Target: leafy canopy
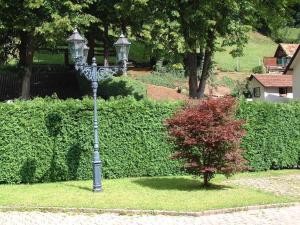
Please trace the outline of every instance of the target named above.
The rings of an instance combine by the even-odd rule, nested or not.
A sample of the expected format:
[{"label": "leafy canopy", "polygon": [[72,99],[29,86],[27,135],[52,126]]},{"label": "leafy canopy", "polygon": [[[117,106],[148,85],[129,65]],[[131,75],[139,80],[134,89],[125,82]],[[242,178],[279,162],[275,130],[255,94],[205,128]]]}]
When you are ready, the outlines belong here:
[{"label": "leafy canopy", "polygon": [[[0,31],[1,29],[19,32],[27,32],[36,38],[36,42],[40,43],[46,41],[53,44],[59,40],[66,37],[65,31],[71,31],[76,26],[88,26],[91,22],[95,21],[95,18],[87,14],[83,14],[82,11],[91,4],[94,0],[87,0],[78,2],[69,0],[26,0],[22,1],[6,0],[0,0]],[[12,31],[10,35],[15,35]]]}]

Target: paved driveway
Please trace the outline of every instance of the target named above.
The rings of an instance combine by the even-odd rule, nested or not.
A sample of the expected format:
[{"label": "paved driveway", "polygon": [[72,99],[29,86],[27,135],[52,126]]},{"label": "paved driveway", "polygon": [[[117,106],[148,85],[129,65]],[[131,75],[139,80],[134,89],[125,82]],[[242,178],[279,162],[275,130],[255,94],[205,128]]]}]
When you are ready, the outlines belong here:
[{"label": "paved driveway", "polygon": [[31,225],[46,224],[52,225],[56,224],[63,225],[139,225],[206,225],[300,225],[300,205],[295,206],[280,208],[254,210],[239,212],[196,217],[184,216],[122,216],[115,214],[77,214],[55,213],[27,212],[0,212],[0,225]]}]

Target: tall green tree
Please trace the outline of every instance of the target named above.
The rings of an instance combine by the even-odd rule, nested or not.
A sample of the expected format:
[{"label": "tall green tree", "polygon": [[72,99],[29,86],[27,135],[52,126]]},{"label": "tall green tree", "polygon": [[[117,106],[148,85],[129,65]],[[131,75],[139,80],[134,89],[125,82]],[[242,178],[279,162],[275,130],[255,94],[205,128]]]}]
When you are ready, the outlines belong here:
[{"label": "tall green tree", "polygon": [[47,45],[54,46],[66,38],[66,32],[71,30],[76,26],[87,26],[96,19],[90,15],[82,13],[83,9],[89,6],[94,0],[87,0],[78,2],[70,0],[22,0],[18,1],[12,0],[0,0],[0,29],[9,30],[8,36],[18,39],[19,63],[23,69],[22,86],[21,98],[26,99],[30,98],[30,78],[32,74],[32,69],[34,53],[40,46]]},{"label": "tall green tree", "polygon": [[228,46],[234,47],[231,53],[234,56],[242,55],[242,50],[248,39],[247,33],[257,23],[263,19],[270,29],[276,29],[281,26],[285,25],[288,19],[288,9],[289,5],[293,0],[193,0],[153,0],[149,1],[143,0],[138,1],[147,4],[147,11],[151,13],[146,13],[147,19],[142,25],[145,31],[143,32],[155,45],[159,49],[164,51],[168,54],[179,54],[183,55],[186,74],[189,78],[189,93],[191,98],[203,98],[207,80],[212,73],[214,53],[221,47]]},{"label": "tall green tree", "polygon": [[108,60],[110,54],[109,50],[111,41],[109,38],[109,29],[116,27],[120,27],[119,17],[116,11],[115,5],[122,0],[96,0],[86,11],[87,13],[94,16],[98,20],[89,27],[87,34],[90,49],[89,52],[88,61],[91,62],[94,55],[96,44],[96,40],[103,43],[103,47],[104,65],[108,66],[109,63]]},{"label": "tall green tree", "polygon": [[87,12],[97,18],[97,22],[90,26],[88,33],[89,46],[90,48],[89,59],[91,62],[91,58],[94,54],[95,44],[96,40],[102,42],[103,44],[104,65],[108,65],[109,49],[112,42],[109,38],[109,31],[112,31],[117,34],[121,32],[127,35],[130,31],[130,35],[138,37],[140,32],[142,31],[142,27],[143,21],[147,19],[148,15],[148,11],[146,7],[148,0],[99,0],[94,2],[87,10]]}]

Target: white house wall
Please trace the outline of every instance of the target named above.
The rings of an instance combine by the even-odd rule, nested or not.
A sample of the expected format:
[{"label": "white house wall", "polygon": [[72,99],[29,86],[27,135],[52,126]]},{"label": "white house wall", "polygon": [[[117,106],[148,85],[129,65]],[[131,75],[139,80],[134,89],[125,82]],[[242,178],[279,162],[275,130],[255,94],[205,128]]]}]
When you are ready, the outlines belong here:
[{"label": "white house wall", "polygon": [[293,88],[294,98],[299,100],[300,98],[300,54],[299,52],[297,57],[296,57],[294,62],[292,63],[295,65],[293,69]]},{"label": "white house wall", "polygon": [[[249,88],[252,95],[252,99],[255,101],[260,100],[265,100],[265,96],[264,91],[265,93],[265,88],[260,84],[262,83],[259,83],[256,79],[252,79],[249,83]],[[256,87],[260,87],[260,93],[261,93],[260,97],[254,97],[253,88],[258,88]]]},{"label": "white house wall", "polygon": [[[292,88],[288,88],[288,92],[287,96],[283,97],[280,96],[278,87],[266,87],[262,86],[260,82],[253,78],[249,83],[249,89],[252,95],[253,102],[254,101],[259,101],[263,100],[275,102],[286,102],[293,98],[293,95]],[[254,97],[253,88],[257,88],[255,87],[260,87],[261,94],[260,97]]]},{"label": "white house wall", "polygon": [[[281,97],[279,93],[279,88],[277,87],[266,87],[265,89],[264,96],[265,100],[269,101],[278,102],[286,102],[290,100],[288,99],[293,99],[293,92],[292,94],[290,89],[286,97]],[[289,89],[291,88],[287,88]]]}]

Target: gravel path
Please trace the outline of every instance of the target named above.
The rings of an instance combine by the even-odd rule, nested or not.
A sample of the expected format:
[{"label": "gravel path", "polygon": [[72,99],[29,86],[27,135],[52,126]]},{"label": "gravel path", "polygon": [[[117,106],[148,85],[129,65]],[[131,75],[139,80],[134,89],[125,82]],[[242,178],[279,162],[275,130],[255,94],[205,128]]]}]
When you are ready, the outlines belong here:
[{"label": "gravel path", "polygon": [[262,189],[260,190],[271,192],[277,195],[283,195],[295,197],[300,197],[300,174],[294,174],[292,175],[278,176],[259,178],[249,178],[233,180],[225,181],[224,184],[234,184],[253,187],[255,188]]},{"label": "gravel path", "polygon": [[281,208],[253,210],[233,213],[212,215],[196,217],[182,216],[152,216],[148,215],[142,216],[122,216],[115,214],[77,214],[55,213],[29,212],[0,212],[0,225],[36,225],[43,224],[52,225],[56,224],[63,225],[139,225],[217,225],[300,225],[300,205],[293,206]]}]

